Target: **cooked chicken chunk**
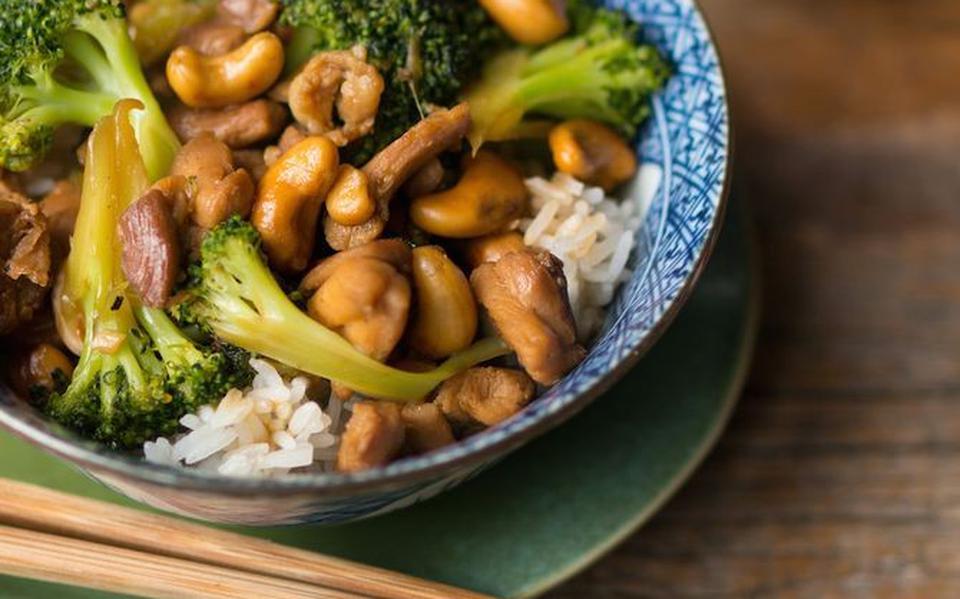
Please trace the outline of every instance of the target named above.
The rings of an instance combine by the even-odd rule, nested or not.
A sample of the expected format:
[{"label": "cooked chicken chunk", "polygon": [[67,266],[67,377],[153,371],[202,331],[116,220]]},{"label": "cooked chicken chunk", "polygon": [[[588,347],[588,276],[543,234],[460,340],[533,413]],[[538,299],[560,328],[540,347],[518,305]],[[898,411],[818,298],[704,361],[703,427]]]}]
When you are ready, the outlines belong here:
[{"label": "cooked chicken chunk", "polygon": [[337,469],[343,472],[354,472],[387,464],[399,454],[404,442],[404,426],[399,405],[393,402],[375,401],[363,401],[354,405],[352,414],[345,427],[337,457]]},{"label": "cooked chicken chunk", "polygon": [[361,169],[367,177],[372,194],[378,205],[377,213],[367,222],[353,226],[341,225],[328,216],[325,220],[324,229],[327,242],[334,249],[341,250],[362,245],[378,238],[383,232],[389,217],[389,202],[400,187],[410,178],[443,152],[448,150],[461,140],[468,130],[470,123],[469,106],[464,103],[448,110],[438,110],[410,129],[405,134],[382,150]]},{"label": "cooked chicken chunk", "polygon": [[530,249],[506,254],[496,262],[488,262],[477,267],[471,275],[471,282],[478,300],[485,309],[502,337],[517,354],[519,361],[534,380],[545,385],[552,385],[584,359],[586,352],[576,341],[576,329],[567,294],[566,282],[560,261],[548,252]]},{"label": "cooked chicken chunk", "polygon": [[532,400],[535,392],[535,384],[523,371],[493,367],[474,367],[444,382],[440,387],[434,402],[450,421],[460,426],[468,426],[474,423],[490,426],[500,423],[517,413]]},{"label": "cooked chicken chunk", "polygon": [[401,417],[405,426],[405,443],[408,450],[415,454],[425,453],[453,443],[455,439],[450,424],[438,406],[432,403],[405,404],[401,411]]},{"label": "cooked chicken chunk", "polygon": [[255,186],[247,170],[235,168],[233,155],[229,147],[209,133],[204,133],[183,146],[175,158],[171,171],[171,177],[181,177],[187,181],[191,201],[190,212],[194,223],[202,229],[210,230],[234,214],[242,216],[248,215],[253,204]]},{"label": "cooked chicken chunk", "polygon": [[0,334],[5,334],[30,321],[43,302],[46,295],[46,288],[50,282],[51,257],[50,252],[50,240],[46,219],[36,204],[32,204],[24,197],[14,193],[5,192],[0,195],[0,257],[3,264],[3,271],[0,275]]},{"label": "cooked chicken chunk", "polygon": [[181,250],[178,230],[167,199],[160,191],[154,189],[148,191],[125,210],[120,219],[118,229],[122,251],[121,265],[127,280],[144,305],[160,308],[164,307],[171,295],[179,273]]},{"label": "cooked chicken chunk", "polygon": [[308,302],[308,312],[315,320],[339,333],[364,354],[381,361],[387,358],[403,335],[409,315],[411,300],[411,287],[408,279],[391,264],[374,258],[358,257],[343,261],[317,290]]},{"label": "cooked chicken chunk", "polygon": [[231,148],[244,148],[270,140],[278,136],[287,120],[287,113],[280,104],[269,100],[260,99],[220,109],[195,109],[180,105],[168,112],[169,121],[181,140],[186,143],[204,133],[210,133]]},{"label": "cooked chicken chunk", "polygon": [[313,292],[326,282],[334,272],[347,261],[357,258],[373,258],[391,265],[400,273],[410,274],[412,254],[409,246],[403,241],[399,239],[387,239],[385,240],[377,240],[364,245],[340,252],[322,261],[307,273],[300,285],[300,291]]}]

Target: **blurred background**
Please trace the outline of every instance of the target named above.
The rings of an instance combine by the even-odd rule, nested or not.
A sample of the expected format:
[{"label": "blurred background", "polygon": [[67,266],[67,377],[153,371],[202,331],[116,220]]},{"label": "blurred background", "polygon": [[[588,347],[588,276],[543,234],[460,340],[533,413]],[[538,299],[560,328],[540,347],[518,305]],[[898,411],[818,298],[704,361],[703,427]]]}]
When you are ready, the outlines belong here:
[{"label": "blurred background", "polygon": [[762,260],[764,312],[756,361],[746,394],[717,450],[668,507],[620,549],[553,594],[553,598],[756,596],[799,597],[960,597],[960,1],[943,0],[701,0],[719,42],[730,87],[736,140],[735,189],[753,208]]}]

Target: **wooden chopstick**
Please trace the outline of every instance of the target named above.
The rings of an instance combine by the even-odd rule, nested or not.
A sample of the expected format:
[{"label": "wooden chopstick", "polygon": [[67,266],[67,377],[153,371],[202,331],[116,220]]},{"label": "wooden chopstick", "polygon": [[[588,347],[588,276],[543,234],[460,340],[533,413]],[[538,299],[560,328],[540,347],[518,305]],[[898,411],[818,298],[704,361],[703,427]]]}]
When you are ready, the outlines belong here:
[{"label": "wooden chopstick", "polygon": [[[108,546],[171,559],[179,563],[194,563],[267,578],[278,578],[348,594],[322,596],[348,597],[350,592],[362,596],[386,599],[491,599],[489,596],[402,574],[286,546],[273,542],[224,531],[164,516],[139,511],[6,479],[0,479],[0,524],[26,529],[35,534],[58,535],[101,547]],[[0,557],[0,570],[11,563],[5,550]],[[130,563],[119,560],[115,569],[129,567]],[[94,555],[94,559],[106,563],[107,557]],[[267,596],[245,592],[244,597]]]},{"label": "wooden chopstick", "polygon": [[232,599],[245,597],[317,599],[355,599],[363,596],[323,588],[308,584],[140,552],[27,530],[0,526],[0,571],[10,575],[80,586],[111,592],[131,594],[161,599],[191,597],[207,599]]}]

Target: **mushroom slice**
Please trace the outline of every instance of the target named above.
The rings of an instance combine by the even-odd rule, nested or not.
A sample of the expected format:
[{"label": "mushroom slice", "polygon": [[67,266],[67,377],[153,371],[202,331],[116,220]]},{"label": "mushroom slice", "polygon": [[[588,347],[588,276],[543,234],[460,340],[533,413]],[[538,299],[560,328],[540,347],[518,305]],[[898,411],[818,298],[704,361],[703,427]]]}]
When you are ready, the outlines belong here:
[{"label": "mushroom slice", "polygon": [[159,190],[151,189],[128,207],[121,216],[118,225],[119,236],[122,248],[121,265],[125,276],[145,306],[163,308],[170,297],[178,275],[181,253],[177,228],[166,197]]},{"label": "mushroom slice", "polygon": [[464,102],[453,108],[436,111],[414,126],[372,158],[362,169],[368,180],[370,190],[379,208],[374,216],[362,224],[351,226],[340,224],[330,217],[325,218],[324,229],[327,243],[336,250],[342,250],[365,244],[378,238],[383,232],[389,217],[389,202],[401,186],[410,178],[443,152],[448,150],[463,138],[470,126],[469,106]]}]

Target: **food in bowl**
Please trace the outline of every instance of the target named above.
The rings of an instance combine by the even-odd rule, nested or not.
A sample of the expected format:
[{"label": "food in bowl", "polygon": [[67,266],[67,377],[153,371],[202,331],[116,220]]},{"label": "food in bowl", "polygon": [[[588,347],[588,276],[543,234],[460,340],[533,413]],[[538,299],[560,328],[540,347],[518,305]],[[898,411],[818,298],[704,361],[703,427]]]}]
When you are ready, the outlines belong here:
[{"label": "food in bowl", "polygon": [[142,450],[147,460],[234,475],[272,476],[309,471],[357,472],[437,449],[509,419],[580,363],[627,268],[642,207],[613,199],[619,186],[636,177],[638,159],[626,142],[648,113],[647,101],[669,74],[658,51],[637,41],[637,28],[622,14],[578,1],[527,0],[529,11],[550,11],[551,20],[521,19],[494,1],[321,0],[188,2],[177,0],[66,2],[15,0],[0,18],[0,42],[8,59],[1,71],[0,161],[5,171],[2,205],[6,215],[4,292],[12,301],[0,322],[0,331],[36,341],[15,364],[13,382],[44,413],[77,432],[122,451]]}]

